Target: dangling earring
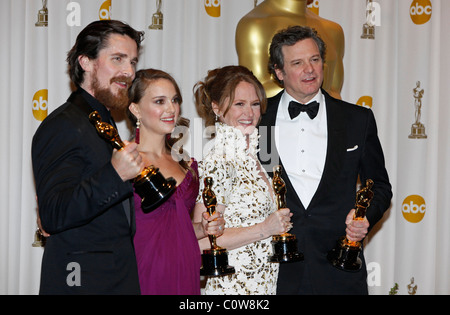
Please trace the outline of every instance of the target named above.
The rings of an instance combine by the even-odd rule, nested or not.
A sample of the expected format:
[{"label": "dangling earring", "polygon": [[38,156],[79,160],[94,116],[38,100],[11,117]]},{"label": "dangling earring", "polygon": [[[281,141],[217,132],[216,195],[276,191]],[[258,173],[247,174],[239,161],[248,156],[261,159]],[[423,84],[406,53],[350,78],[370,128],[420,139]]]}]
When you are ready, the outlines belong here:
[{"label": "dangling earring", "polygon": [[140,123],[139,117],[136,122],[135,138],[135,143],[138,144],[140,143],[140,133],[139,129]]}]

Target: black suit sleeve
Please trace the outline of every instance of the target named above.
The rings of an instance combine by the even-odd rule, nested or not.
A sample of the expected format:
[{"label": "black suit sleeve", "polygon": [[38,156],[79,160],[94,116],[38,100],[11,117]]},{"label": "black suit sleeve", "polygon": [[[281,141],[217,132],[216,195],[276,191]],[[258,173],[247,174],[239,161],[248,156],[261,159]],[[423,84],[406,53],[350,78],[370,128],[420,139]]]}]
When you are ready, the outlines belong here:
[{"label": "black suit sleeve", "polygon": [[109,148],[107,143],[94,134],[95,130],[84,117],[65,117],[61,114],[58,119],[51,119],[38,129],[33,139],[32,150],[32,156],[40,216],[43,227],[48,233],[53,234],[88,223],[112,206],[122,200],[131,193],[128,185],[122,181],[110,162],[112,149]]},{"label": "black suit sleeve", "polygon": [[366,110],[368,111],[366,134],[364,148],[361,160],[360,176],[361,184],[365,184],[366,179],[372,179],[374,182],[373,190],[374,196],[366,215],[371,228],[381,219],[385,211],[389,208],[392,195],[391,185],[389,179],[385,166],[384,154],[377,133],[377,128],[374,116],[372,110]]}]

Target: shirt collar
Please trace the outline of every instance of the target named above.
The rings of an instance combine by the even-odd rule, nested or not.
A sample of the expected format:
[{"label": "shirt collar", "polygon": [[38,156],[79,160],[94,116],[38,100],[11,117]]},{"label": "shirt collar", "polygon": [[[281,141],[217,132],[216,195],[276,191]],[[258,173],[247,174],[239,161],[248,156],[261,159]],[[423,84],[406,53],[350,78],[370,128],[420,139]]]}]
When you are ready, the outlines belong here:
[{"label": "shirt collar", "polygon": [[111,120],[111,115],[109,110],[101,103],[94,97],[89,93],[83,89],[84,88],[79,87],[79,91],[88,104],[92,107],[93,110],[98,112],[104,122],[110,122]]}]

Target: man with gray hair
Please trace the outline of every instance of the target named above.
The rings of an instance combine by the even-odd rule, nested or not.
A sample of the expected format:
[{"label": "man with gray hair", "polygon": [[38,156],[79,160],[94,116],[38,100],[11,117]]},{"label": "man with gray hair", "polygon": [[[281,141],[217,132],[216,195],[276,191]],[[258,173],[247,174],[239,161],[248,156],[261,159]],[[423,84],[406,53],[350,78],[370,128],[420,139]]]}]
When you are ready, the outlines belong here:
[{"label": "man with gray hair", "polygon": [[[285,89],[268,100],[268,107],[259,126],[270,127],[274,132],[267,132],[268,138],[262,139],[271,150],[275,150],[285,171],[283,177],[287,187],[287,207],[291,209],[293,228],[290,232],[298,238],[298,250],[304,254],[304,261],[281,265],[277,287],[277,294],[368,294],[364,256],[362,270],[352,273],[339,270],[327,261],[327,253],[334,248],[337,240],[344,234],[352,241],[361,241],[389,207],[392,194],[387,172],[385,168],[383,152],[378,137],[374,115],[371,110],[333,98],[322,88],[326,50],[325,44],[315,30],[302,26],[294,26],[280,31],[273,37],[270,47],[269,70]],[[374,184],[372,189],[375,195],[367,212],[367,217],[360,221],[353,220],[358,177],[363,182],[371,178]],[[274,161],[260,161],[265,165]],[[269,147],[272,142],[276,147]]]}]

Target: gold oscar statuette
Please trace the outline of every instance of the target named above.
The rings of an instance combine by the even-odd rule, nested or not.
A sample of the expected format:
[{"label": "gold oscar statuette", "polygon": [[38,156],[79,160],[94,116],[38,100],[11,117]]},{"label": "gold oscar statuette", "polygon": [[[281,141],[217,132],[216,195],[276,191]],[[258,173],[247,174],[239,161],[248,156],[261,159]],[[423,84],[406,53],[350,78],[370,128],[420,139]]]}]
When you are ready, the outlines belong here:
[{"label": "gold oscar statuette", "polygon": [[375,26],[370,23],[369,24],[370,13],[372,12],[369,12],[368,8],[372,8],[372,0],[366,0],[366,21],[363,25],[363,29],[361,37],[363,39],[375,39]]},{"label": "gold oscar statuette", "polygon": [[424,124],[420,122],[422,106],[422,100],[424,92],[424,91],[420,86],[420,81],[416,82],[416,86],[413,90],[415,101],[415,121],[412,125],[411,128],[411,132],[408,138],[413,139],[426,139],[427,137]]},{"label": "gold oscar statuette", "polygon": [[162,30],[163,28],[163,14],[161,11],[161,1],[163,0],[156,0],[157,12],[155,12],[152,16],[152,24],[148,27],[149,29],[158,30]]},{"label": "gold oscar statuette", "polygon": [[[200,274],[206,276],[221,276],[235,273],[234,267],[228,265],[228,257],[226,249],[221,247],[216,244],[216,235],[208,235],[211,247],[211,249],[203,250],[202,259],[202,266],[200,270]],[[205,187],[202,194],[203,201],[209,215],[213,215],[216,210],[217,200],[212,188],[213,181],[211,177],[206,177],[204,180]]]},{"label": "gold oscar statuette", "polygon": [[47,27],[48,25],[48,13],[47,4],[47,0],[42,0],[43,7],[38,12],[38,16],[37,21],[35,24],[35,26],[40,27]]},{"label": "gold oscar statuette", "polygon": [[34,236],[34,242],[32,243],[32,247],[45,247],[46,239],[39,228],[36,229]]},{"label": "gold oscar statuette", "polygon": [[[142,210],[147,213],[153,210],[166,200],[176,189],[176,182],[174,178],[170,177],[166,179],[159,171],[160,170],[152,165],[143,169],[140,175],[133,179],[135,190],[142,199],[141,202]],[[101,117],[96,110],[89,115],[89,120],[95,127],[99,135],[106,140],[110,142],[115,149],[120,150],[125,146],[120,137],[116,128],[110,124],[101,121]]]},{"label": "gold oscar statuette", "polygon": [[[330,263],[335,267],[341,270],[353,272],[360,271],[362,263],[359,254],[361,251],[361,242],[349,241],[346,236],[343,236],[338,239],[336,246],[328,253],[327,257]],[[369,207],[374,194],[371,190],[374,183],[371,179],[366,179],[366,186],[359,190],[356,195],[355,212],[353,220],[364,220],[367,208]]]},{"label": "gold oscar statuette", "polygon": [[[295,235],[286,232],[280,235],[276,235],[272,236],[272,241],[273,255],[269,257],[269,262],[279,263],[290,262],[294,262],[301,261],[305,258],[302,253],[298,252],[297,240]],[[285,183],[281,176],[282,166],[278,165],[273,168],[273,177],[272,184],[273,188],[276,198],[277,206],[278,210],[286,207],[286,191],[287,191]]]}]

